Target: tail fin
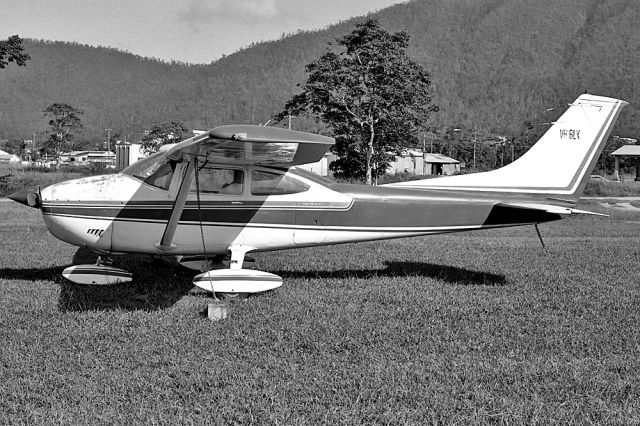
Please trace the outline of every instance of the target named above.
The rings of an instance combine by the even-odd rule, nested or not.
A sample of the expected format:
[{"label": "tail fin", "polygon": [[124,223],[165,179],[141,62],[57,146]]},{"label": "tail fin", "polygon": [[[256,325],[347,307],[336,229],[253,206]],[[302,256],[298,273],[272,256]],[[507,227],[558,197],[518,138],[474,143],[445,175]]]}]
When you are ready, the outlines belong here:
[{"label": "tail fin", "polygon": [[577,200],[582,192],[616,121],[622,108],[629,103],[616,99],[584,94],[577,99],[530,150],[513,163],[496,170],[479,173],[399,183],[391,185],[409,188],[436,188],[441,189],[532,194],[543,194],[567,200]]}]

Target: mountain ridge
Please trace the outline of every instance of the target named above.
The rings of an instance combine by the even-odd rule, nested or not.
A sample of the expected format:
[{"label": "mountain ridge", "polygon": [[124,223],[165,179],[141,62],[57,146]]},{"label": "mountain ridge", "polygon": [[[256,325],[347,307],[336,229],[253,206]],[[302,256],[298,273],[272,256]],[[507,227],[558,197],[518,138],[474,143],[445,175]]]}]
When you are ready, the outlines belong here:
[{"label": "mountain ridge", "polygon": [[[372,14],[389,31],[406,31],[411,37],[408,53],[432,74],[435,101],[441,111],[431,120],[437,128],[461,127],[484,133],[515,135],[523,132],[525,120],[535,123],[549,121],[543,111],[569,103],[585,91],[604,96],[618,97],[630,102],[614,132],[623,136],[637,137],[640,131],[640,34],[633,29],[640,18],[640,3],[629,0],[584,1],[580,0],[543,0],[532,2],[525,0],[423,0],[395,5]],[[52,102],[66,102],[86,112],[83,116],[87,139],[104,140],[104,128],[116,129],[131,139],[139,138],[142,130],[158,122],[179,119],[194,128],[204,129],[231,123],[263,123],[280,110],[286,100],[300,90],[295,86],[305,80],[305,65],[318,57],[327,47],[327,43],[349,32],[360,17],[319,30],[299,32],[274,41],[257,43],[209,64],[192,64],[159,61],[115,49],[60,42],[24,41],[25,50],[33,57],[26,67],[10,67],[0,72],[0,138],[29,138],[32,133],[47,128],[42,110]],[[295,129],[316,131],[321,127],[312,120],[294,120]]]}]

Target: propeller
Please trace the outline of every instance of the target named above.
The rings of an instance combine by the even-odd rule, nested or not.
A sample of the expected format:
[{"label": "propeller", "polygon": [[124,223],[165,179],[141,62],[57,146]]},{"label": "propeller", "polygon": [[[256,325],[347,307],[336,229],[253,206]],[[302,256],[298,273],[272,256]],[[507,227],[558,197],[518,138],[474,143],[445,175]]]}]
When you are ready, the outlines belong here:
[{"label": "propeller", "polygon": [[30,188],[21,190],[7,196],[12,200],[28,206],[30,207],[39,208],[41,207],[41,201],[40,186]]}]

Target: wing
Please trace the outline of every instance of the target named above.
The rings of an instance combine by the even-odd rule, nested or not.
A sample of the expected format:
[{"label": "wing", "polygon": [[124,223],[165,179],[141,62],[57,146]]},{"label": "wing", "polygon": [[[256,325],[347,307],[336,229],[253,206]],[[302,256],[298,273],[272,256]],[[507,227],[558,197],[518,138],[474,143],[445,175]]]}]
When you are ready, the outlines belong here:
[{"label": "wing", "polygon": [[206,156],[209,161],[217,163],[274,166],[287,167],[319,161],[331,145],[336,141],[332,138],[315,134],[272,127],[245,125],[227,125],[214,128],[207,134],[188,139],[169,148],[166,152],[167,159],[178,160],[188,155]]}]

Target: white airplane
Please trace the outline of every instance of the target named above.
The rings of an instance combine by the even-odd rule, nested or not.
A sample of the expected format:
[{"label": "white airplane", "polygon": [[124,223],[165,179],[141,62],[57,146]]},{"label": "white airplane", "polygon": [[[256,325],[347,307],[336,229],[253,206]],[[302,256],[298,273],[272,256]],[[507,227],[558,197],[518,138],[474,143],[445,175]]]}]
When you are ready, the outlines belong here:
[{"label": "white airplane", "polygon": [[[620,100],[584,94],[579,97],[531,149],[515,162],[493,171],[377,186],[339,184],[294,166],[319,160],[335,140],[329,137],[277,128],[241,125],[217,127],[207,133],[173,145],[128,167],[118,174],[84,178],[18,192],[9,196],[14,200],[41,210],[48,229],[56,237],[71,244],[92,250],[103,256],[130,253],[176,256],[184,265],[202,272],[194,278],[194,284],[216,294],[234,295],[263,292],[280,286],[283,280],[274,274],[243,268],[246,253],[426,235],[541,223],[560,219],[574,213],[589,213],[574,208],[625,102]],[[111,266],[108,257],[94,265],[75,265],[64,270],[63,275],[73,282],[84,284],[111,284],[131,281],[132,273]],[[230,255],[229,267],[221,269],[223,259]]]}]

